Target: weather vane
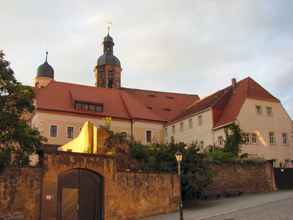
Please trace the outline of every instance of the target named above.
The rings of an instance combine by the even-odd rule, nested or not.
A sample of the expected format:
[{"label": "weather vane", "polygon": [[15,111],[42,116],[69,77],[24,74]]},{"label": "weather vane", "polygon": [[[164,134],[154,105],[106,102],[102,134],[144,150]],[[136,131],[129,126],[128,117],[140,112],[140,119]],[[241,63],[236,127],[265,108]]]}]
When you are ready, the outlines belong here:
[{"label": "weather vane", "polygon": [[107,23],[107,27],[108,35],[112,26],[112,23],[113,22],[109,21]]}]

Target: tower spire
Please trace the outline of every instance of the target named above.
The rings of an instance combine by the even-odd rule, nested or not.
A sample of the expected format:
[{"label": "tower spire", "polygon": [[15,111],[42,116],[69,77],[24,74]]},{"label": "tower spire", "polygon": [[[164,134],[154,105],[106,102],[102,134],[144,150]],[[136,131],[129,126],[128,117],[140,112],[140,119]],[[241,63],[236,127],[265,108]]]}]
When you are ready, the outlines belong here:
[{"label": "tower spire", "polygon": [[47,62],[48,58],[48,51],[46,51],[46,55],[45,62]]},{"label": "tower spire", "polygon": [[110,21],[108,22],[107,23],[107,35],[109,35],[112,25],[112,22]]}]

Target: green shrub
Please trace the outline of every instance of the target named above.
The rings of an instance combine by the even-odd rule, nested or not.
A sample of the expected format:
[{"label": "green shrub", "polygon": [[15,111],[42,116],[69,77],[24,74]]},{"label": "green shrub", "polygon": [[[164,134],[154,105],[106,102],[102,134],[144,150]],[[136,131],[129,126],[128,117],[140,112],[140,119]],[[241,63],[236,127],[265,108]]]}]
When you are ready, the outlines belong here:
[{"label": "green shrub", "polygon": [[139,160],[142,164],[140,168],[144,170],[151,171],[156,171],[177,172],[177,164],[175,156],[175,152],[179,151],[183,154],[182,169],[182,196],[184,200],[193,199],[195,198],[197,194],[205,190],[208,185],[211,181],[212,174],[209,169],[208,164],[206,160],[204,155],[199,153],[199,150],[196,144],[187,147],[184,143],[174,144],[175,143],[165,144],[157,144],[149,146],[136,143],[130,144],[130,152],[133,159]]}]

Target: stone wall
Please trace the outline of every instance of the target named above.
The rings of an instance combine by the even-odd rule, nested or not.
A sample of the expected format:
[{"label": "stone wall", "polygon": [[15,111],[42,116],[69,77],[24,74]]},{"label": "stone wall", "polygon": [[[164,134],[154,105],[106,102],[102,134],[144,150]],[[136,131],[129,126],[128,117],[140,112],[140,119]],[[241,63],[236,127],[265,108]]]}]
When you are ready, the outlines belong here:
[{"label": "stone wall", "polygon": [[111,220],[138,219],[144,217],[164,213],[174,212],[178,208],[179,192],[179,181],[175,175],[166,174],[123,172],[118,172],[115,181],[115,187],[113,187],[112,196],[110,203],[111,210]]},{"label": "stone wall", "polygon": [[263,192],[270,192],[276,190],[273,167],[271,162],[267,161],[268,162],[250,162],[236,163],[230,162],[219,164],[211,164],[211,168],[215,176],[213,178],[213,183],[209,186],[208,191],[216,193],[233,192],[239,191],[244,193]]},{"label": "stone wall", "polygon": [[26,168],[20,169],[12,168],[10,169],[8,168],[0,173],[0,219],[38,219],[40,210],[39,203],[40,205],[40,194],[42,174],[42,170],[38,168]]},{"label": "stone wall", "polygon": [[51,220],[56,219],[58,198],[57,194],[58,176],[66,171],[77,168],[87,169],[103,176],[104,186],[104,214],[105,220],[133,220],[152,215],[176,211],[179,197],[179,182],[177,176],[172,174],[152,173],[147,173],[124,171],[117,171],[116,162],[114,158],[110,156],[102,156],[62,152],[56,154],[48,154],[45,163],[45,168],[43,182],[42,211],[42,220]]}]

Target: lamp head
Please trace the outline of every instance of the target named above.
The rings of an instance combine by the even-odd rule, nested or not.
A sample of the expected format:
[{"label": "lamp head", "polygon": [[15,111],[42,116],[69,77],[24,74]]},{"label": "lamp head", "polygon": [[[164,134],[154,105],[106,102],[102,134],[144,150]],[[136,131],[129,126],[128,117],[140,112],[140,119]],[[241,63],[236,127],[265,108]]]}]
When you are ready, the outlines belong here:
[{"label": "lamp head", "polygon": [[177,162],[181,162],[183,157],[182,153],[179,151],[177,151],[175,155]]}]

